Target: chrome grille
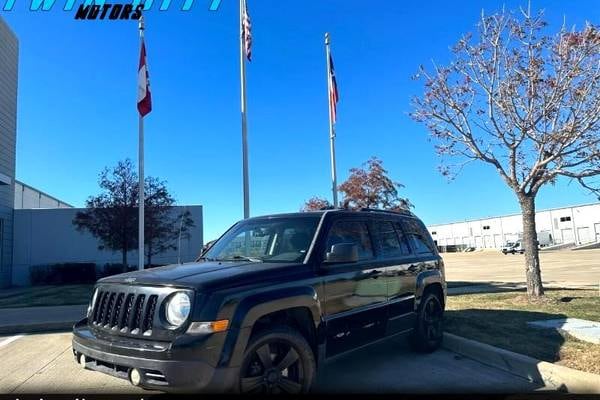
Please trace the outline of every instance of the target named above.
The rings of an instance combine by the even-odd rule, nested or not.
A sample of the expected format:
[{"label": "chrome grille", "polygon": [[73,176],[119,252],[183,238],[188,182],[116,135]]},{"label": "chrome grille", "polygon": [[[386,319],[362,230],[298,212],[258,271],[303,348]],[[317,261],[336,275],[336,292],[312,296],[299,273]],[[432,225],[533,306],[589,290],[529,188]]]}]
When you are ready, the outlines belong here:
[{"label": "chrome grille", "polygon": [[104,290],[101,288],[89,317],[92,325],[97,327],[128,334],[150,336],[152,333],[158,300],[158,295],[154,294],[149,295],[145,294],[131,293],[120,291]]}]

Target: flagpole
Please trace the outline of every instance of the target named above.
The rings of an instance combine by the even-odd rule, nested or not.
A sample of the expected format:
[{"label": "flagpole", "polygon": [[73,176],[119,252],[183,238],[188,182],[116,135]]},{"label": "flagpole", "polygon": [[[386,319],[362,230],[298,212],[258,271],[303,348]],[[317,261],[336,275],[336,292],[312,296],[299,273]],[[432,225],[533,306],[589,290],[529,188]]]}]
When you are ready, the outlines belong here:
[{"label": "flagpole", "polygon": [[[138,152],[139,160],[138,164],[139,168],[139,181],[138,185],[139,197],[138,233],[138,270],[144,270],[144,255],[145,251],[144,236],[144,218],[145,212],[144,208],[145,204],[144,187],[144,117],[139,113],[139,147]],[[142,16],[139,20],[140,48],[143,44],[144,36],[144,21]]]},{"label": "flagpole", "polygon": [[339,206],[338,201],[337,178],[336,167],[335,144],[335,135],[332,106],[333,107],[331,99],[332,87],[332,80],[330,75],[331,71],[330,60],[330,37],[328,32],[325,35],[326,58],[328,89],[329,117],[329,130],[330,146],[331,168],[333,202],[333,206],[337,208]]},{"label": "flagpole", "polygon": [[244,212],[244,219],[248,219],[250,215],[249,200],[249,183],[248,160],[247,120],[246,113],[246,79],[245,56],[245,49],[243,29],[244,7],[244,0],[240,0],[240,63],[241,97],[241,113],[242,135],[243,170],[243,190]]}]

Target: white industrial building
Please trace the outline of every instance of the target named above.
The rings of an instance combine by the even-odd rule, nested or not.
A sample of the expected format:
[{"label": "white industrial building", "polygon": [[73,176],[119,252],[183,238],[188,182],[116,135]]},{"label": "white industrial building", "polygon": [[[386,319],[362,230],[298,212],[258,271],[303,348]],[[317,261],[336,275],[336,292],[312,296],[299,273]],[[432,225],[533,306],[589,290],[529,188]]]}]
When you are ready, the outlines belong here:
[{"label": "white industrial building", "polygon": [[49,208],[47,209],[56,208],[73,208],[73,206],[65,202],[24,183],[15,179],[14,209],[40,209]]},{"label": "white industrial building", "polygon": [[[502,216],[485,218],[474,220],[435,225],[429,225],[428,228],[434,240],[441,249],[463,249],[467,247],[484,248],[500,248],[504,243],[517,240],[522,236],[523,228],[521,213]],[[536,215],[536,229],[539,234],[543,232],[549,234],[553,245],[574,243],[572,244],[577,245],[595,242],[600,242],[600,203],[595,203],[538,211]]]}]

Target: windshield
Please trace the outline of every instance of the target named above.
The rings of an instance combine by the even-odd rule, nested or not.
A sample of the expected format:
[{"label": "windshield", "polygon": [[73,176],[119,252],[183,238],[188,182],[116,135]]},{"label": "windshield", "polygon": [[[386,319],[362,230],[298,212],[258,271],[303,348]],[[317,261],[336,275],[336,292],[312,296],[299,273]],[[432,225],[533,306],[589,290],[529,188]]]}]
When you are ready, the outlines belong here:
[{"label": "windshield", "polygon": [[244,221],[237,224],[221,238],[201,258],[208,261],[237,261],[241,260],[255,262],[303,262],[316,231],[321,216],[299,216],[295,217],[269,218]]}]

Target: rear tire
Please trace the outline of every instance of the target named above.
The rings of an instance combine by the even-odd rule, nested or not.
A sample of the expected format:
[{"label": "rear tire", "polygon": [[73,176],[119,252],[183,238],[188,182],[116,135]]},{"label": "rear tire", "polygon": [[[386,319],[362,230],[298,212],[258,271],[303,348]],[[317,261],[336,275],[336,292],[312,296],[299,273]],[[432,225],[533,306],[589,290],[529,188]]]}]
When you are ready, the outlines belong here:
[{"label": "rear tire", "polygon": [[278,326],[255,334],[250,340],[245,351],[243,360],[240,370],[237,391],[243,393],[283,394],[288,393],[296,394],[308,392],[314,382],[316,371],[316,363],[312,349],[304,337],[293,329],[283,326]]},{"label": "rear tire", "polygon": [[417,313],[417,318],[416,325],[411,337],[411,342],[412,346],[415,351],[428,353],[436,350],[441,346],[443,339],[443,308],[441,300],[436,292],[430,291],[425,291],[422,297]]}]

